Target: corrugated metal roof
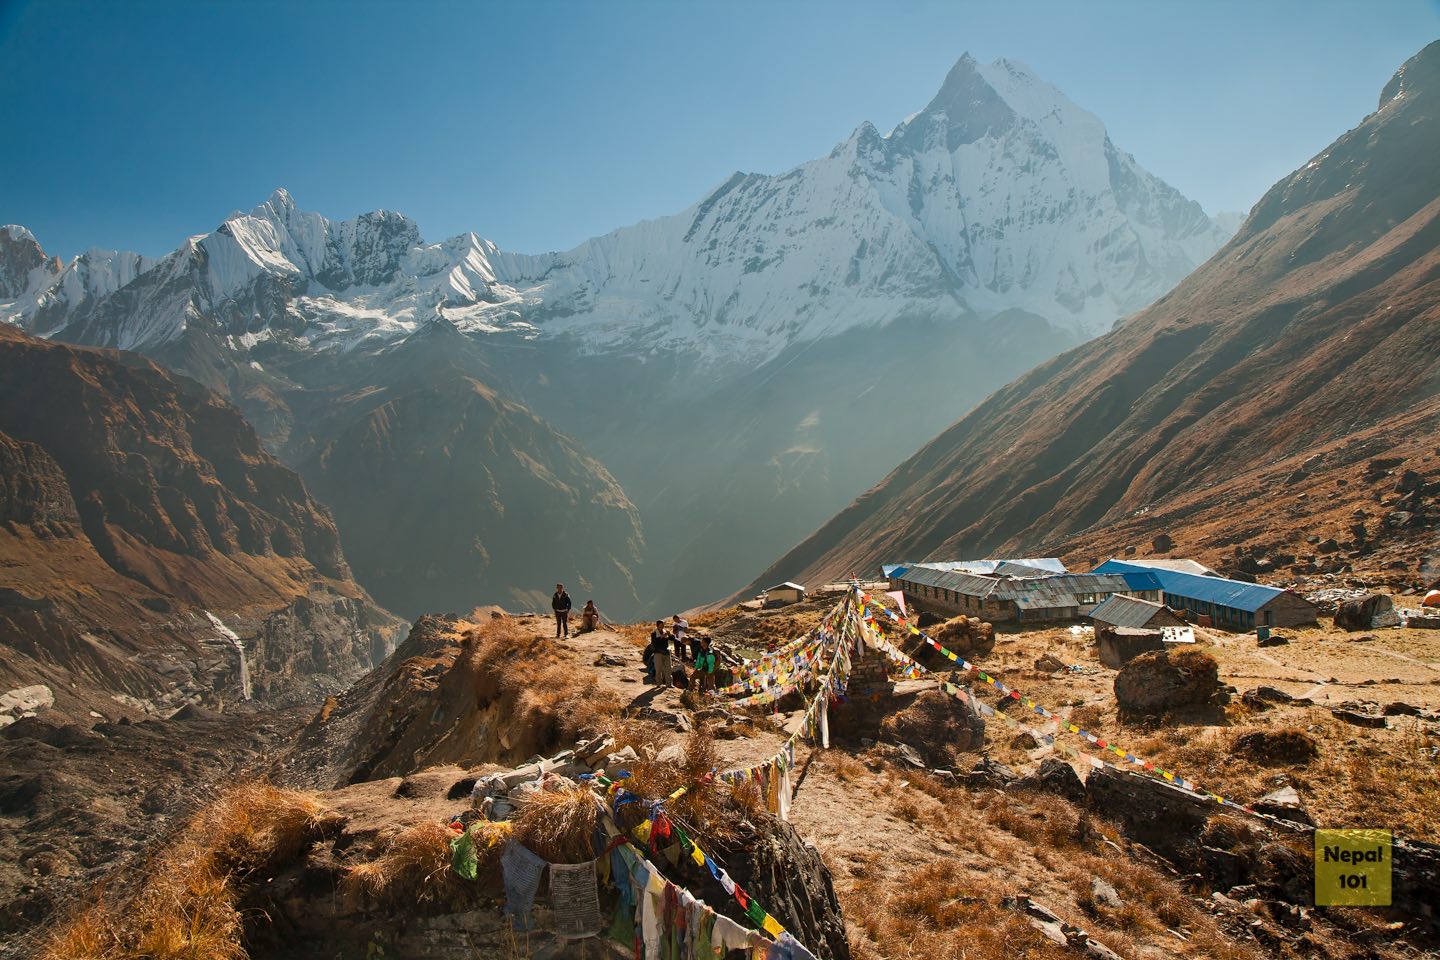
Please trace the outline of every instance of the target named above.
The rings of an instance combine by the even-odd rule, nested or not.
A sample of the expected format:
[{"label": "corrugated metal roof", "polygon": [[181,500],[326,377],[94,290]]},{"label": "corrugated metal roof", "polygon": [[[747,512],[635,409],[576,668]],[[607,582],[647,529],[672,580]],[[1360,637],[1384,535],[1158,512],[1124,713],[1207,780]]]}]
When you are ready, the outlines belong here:
[{"label": "corrugated metal roof", "polygon": [[804,593],[805,589],[802,585],[796,583],[787,581],[767,588],[767,592],[787,588],[799,591]]},{"label": "corrugated metal roof", "polygon": [[1012,599],[1020,609],[1040,609],[1077,607],[1083,605],[1078,595],[1121,592],[1131,589],[1123,577],[1118,575],[1069,574],[1037,578],[998,580],[993,596],[998,599]]},{"label": "corrugated metal roof", "polygon": [[1078,598],[1082,594],[1110,594],[1136,590],[1160,590],[1160,583],[1148,572],[1125,574],[1071,574],[1036,576],[1019,578],[988,576],[936,569],[923,564],[908,568],[899,578],[902,582],[951,591],[967,596],[1013,602],[1021,609],[1050,609],[1069,608],[1087,605]]},{"label": "corrugated metal roof", "polygon": [[1091,612],[1090,617],[1097,621],[1119,627],[1139,628],[1147,625],[1152,618],[1165,609],[1162,604],[1122,595],[1115,595],[1102,602]]},{"label": "corrugated metal roof", "polygon": [[909,567],[909,564],[886,564],[881,566],[881,570],[882,578],[887,579],[896,578],[902,576]]},{"label": "corrugated metal roof", "polygon": [[994,575],[1019,578],[1024,577],[1045,577],[1054,576],[1056,572],[1011,561],[1005,561],[998,564],[994,571]]},{"label": "corrugated metal roof", "polygon": [[1134,559],[1122,561],[1130,565],[1149,569],[1162,569],[1205,576],[1219,576],[1215,570],[1191,559],[1179,558],[1175,559]]},{"label": "corrugated metal roof", "polygon": [[928,561],[918,564],[909,564],[905,566],[921,566],[934,569],[983,575],[994,574],[1001,565],[1012,564],[1049,574],[1064,574],[1070,572],[1058,558],[1000,558],[995,559],[952,561]]},{"label": "corrugated metal roof", "polygon": [[906,582],[948,590],[974,597],[986,597],[992,592],[999,581],[993,578],[975,575],[962,572],[939,570],[923,566],[913,566],[904,573],[901,579]]},{"label": "corrugated metal roof", "polygon": [[1105,573],[1146,572],[1156,577],[1165,593],[1253,613],[1286,591],[1279,588],[1258,584],[1253,584],[1216,577],[1202,576],[1158,568],[1147,571],[1126,562],[1110,559],[1096,568],[1094,572]]},{"label": "corrugated metal roof", "polygon": [[1151,571],[1125,572],[1120,573],[1132,590],[1139,591],[1161,591],[1162,587],[1158,578]]}]

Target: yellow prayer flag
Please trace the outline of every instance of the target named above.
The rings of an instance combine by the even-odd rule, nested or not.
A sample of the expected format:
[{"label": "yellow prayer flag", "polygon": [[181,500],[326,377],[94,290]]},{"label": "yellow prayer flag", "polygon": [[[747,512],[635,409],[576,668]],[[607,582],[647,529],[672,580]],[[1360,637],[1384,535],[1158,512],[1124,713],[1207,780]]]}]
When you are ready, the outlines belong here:
[{"label": "yellow prayer flag", "polygon": [[783,929],[775,918],[767,913],[762,923],[762,928],[773,937],[777,937],[784,932]]}]

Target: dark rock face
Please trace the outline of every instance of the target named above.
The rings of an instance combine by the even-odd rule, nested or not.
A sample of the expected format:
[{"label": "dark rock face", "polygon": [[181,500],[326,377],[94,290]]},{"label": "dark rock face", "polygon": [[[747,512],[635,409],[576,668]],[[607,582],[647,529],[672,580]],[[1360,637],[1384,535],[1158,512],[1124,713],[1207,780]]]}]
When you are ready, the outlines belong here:
[{"label": "dark rock face", "polygon": [[1029,789],[1052,793],[1074,802],[1082,802],[1086,796],[1085,786],[1069,763],[1057,757],[1046,757],[1034,774],[1022,778],[1011,785],[1012,789]]},{"label": "dark rock face", "polygon": [[41,535],[62,536],[71,534],[79,525],[79,515],[64,473],[39,444],[18,441],[0,432],[0,523],[23,525],[31,528]]},{"label": "dark rock face", "polygon": [[174,380],[147,360],[34,339],[7,326],[0,330],[0,645],[0,685],[45,682],[57,691],[56,709],[86,723],[92,709],[111,717],[115,694],[136,698],[129,708],[164,713],[195,699],[236,700],[241,694],[239,653],[205,615],[212,612],[262,653],[254,668],[260,696],[274,694],[284,702],[342,686],[381,655],[399,623],[373,604],[352,580],[329,512],[309,496],[299,477],[266,453],[237,410],[191,382]]},{"label": "dark rock face", "polygon": [[885,718],[881,724],[881,733],[887,738],[907,744],[917,751],[926,765],[931,768],[953,768],[961,754],[979,749],[984,744],[985,720],[968,702],[934,690],[926,690],[918,695],[909,706]]},{"label": "dark rock face", "polygon": [[768,817],[758,828],[758,839],[739,852],[739,865],[730,870],[736,880],[785,925],[798,940],[818,957],[833,960],[847,960],[851,956],[841,907],[834,891],[831,875],[814,847],[805,842],[790,823]]},{"label": "dark rock face", "polygon": [[1219,683],[1217,662],[1208,654],[1200,650],[1162,651],[1141,654],[1124,665],[1117,674],[1114,685],[1117,702],[1122,711],[1137,715],[1159,715],[1171,710],[1208,705],[1223,699],[1224,687]]}]

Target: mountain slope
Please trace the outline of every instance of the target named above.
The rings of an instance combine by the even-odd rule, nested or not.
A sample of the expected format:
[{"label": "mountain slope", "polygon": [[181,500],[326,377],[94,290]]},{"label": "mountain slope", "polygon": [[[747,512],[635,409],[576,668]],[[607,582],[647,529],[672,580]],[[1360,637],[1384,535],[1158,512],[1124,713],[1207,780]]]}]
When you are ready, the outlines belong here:
[{"label": "mountain slope", "polygon": [[[999,391],[905,462],[756,580],[824,577],[870,568],[880,561],[1046,547],[1058,551],[1081,533],[1094,545],[1116,551],[1126,540],[1105,539],[1103,530],[1254,471],[1252,490],[1232,491],[1228,510],[1239,518],[1247,509],[1236,500],[1276,495],[1275,463],[1291,458],[1346,465],[1372,455],[1386,424],[1404,424],[1406,441],[1434,435],[1440,387],[1440,171],[1431,160],[1440,153],[1440,44],[1432,44],[1402,67],[1385,89],[1376,112],[1266,194],[1233,240],[1171,293],[1110,334],[1052,360]],[[1273,510],[1270,523],[1291,538],[1306,531],[1305,518]],[[1131,521],[1124,533],[1132,537],[1146,528]]]},{"label": "mountain slope", "polygon": [[197,387],[178,382],[147,361],[38,341],[11,328],[0,328],[0,459],[5,467],[0,492],[0,684],[48,682],[63,701],[109,702],[110,693],[171,703],[186,696],[240,698],[238,653],[206,612],[213,612],[244,638],[257,694],[284,701],[342,684],[383,657],[397,624],[353,582],[329,514],[310,498],[299,478],[265,453],[238,411]]},{"label": "mountain slope", "polygon": [[443,320],[374,357],[357,379],[367,387],[326,397],[309,417],[304,449],[293,448],[300,469],[317,495],[333,509],[354,567],[381,602],[408,615],[473,606],[476,598],[523,608],[544,609],[554,582],[565,582],[580,602],[593,595],[607,614],[634,610],[639,601],[634,577],[645,546],[638,512],[605,467],[525,407],[501,395],[479,347]]}]

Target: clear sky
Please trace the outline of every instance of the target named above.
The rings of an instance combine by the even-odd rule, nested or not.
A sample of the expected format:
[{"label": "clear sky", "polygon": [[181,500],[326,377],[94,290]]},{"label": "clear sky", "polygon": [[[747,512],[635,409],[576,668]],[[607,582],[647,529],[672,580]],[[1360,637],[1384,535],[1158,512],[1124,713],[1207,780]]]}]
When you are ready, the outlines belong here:
[{"label": "clear sky", "polygon": [[148,0],[0,0],[0,221],[29,225],[49,252],[69,256],[92,244],[161,254],[285,185],[303,207],[341,218],[383,206],[414,216],[428,240],[472,230],[522,253],[564,248],[619,226],[684,209],[735,170],[777,172],[826,152],[866,119],[884,131],[926,103],[960,54],[1018,59],[1104,120],[1116,144],[1211,212],[1248,209],[1264,191],[1374,109],[1382,85],[1404,60],[1440,34],[1440,0],[1364,0],[961,2],[810,0],[516,0],[506,3]]}]

